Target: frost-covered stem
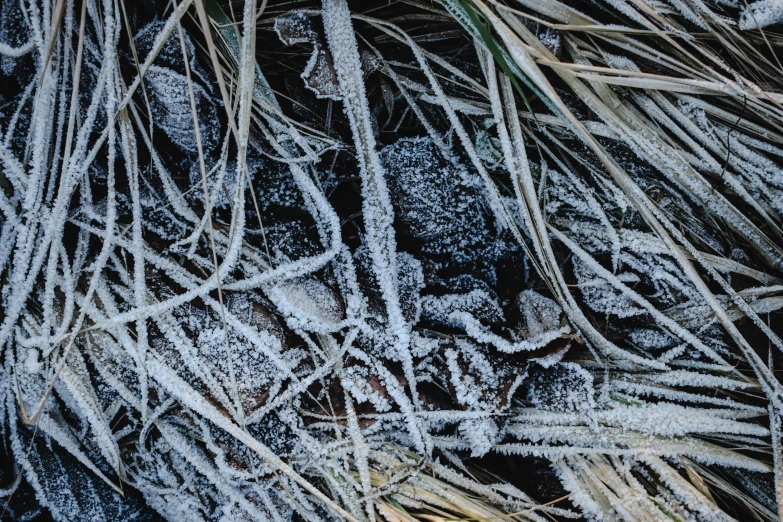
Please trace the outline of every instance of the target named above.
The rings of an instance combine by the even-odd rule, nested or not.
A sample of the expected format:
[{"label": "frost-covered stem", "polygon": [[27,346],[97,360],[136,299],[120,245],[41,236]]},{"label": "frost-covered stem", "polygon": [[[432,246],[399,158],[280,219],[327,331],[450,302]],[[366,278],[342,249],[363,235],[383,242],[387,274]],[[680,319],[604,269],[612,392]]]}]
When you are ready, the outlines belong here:
[{"label": "frost-covered stem", "polygon": [[[0,344],[4,343],[10,334],[23,308],[41,269],[44,260],[55,238],[61,237],[72,192],[80,176],[86,171],[86,166],[91,163],[91,157],[79,163],[76,159],[81,158],[93,127],[105,90],[110,89],[111,72],[114,66],[115,41],[104,44],[107,54],[96,80],[96,88],[89,107],[83,117],[83,123],[79,132],[74,152],[69,163],[60,178],[55,204],[47,213],[49,219],[41,219],[38,214],[43,197],[33,197],[31,206],[24,221],[17,239],[17,252],[14,258],[14,269],[9,278],[12,285],[12,294],[4,321],[0,327]],[[41,138],[33,141],[34,148],[33,159],[41,164],[36,151],[45,145]],[[48,114],[39,111],[41,121],[32,128],[48,126]],[[41,89],[48,91],[56,88],[51,79],[41,84]],[[42,237],[35,238],[39,226],[46,229]],[[26,201],[30,194],[29,188],[23,192]],[[112,18],[109,12],[105,23],[112,23]]]},{"label": "frost-covered stem", "polygon": [[[145,305],[147,300],[147,293],[143,247],[141,199],[139,183],[139,167],[135,139],[127,111],[123,110],[120,119],[120,127],[123,145],[122,149],[126,165],[129,171],[133,220],[132,224],[133,262],[133,285],[135,306],[140,307]],[[144,365],[148,344],[148,334],[146,320],[142,319],[136,322],[139,367],[138,375],[141,391],[141,410],[142,418],[146,418],[148,403],[148,380]]]},{"label": "frost-covered stem", "polygon": [[327,335],[319,335],[319,338],[325,349],[329,359],[336,361],[335,368],[340,379],[345,403],[348,432],[353,444],[354,461],[358,469],[362,490],[366,500],[366,512],[370,522],[375,522],[375,513],[372,500],[370,499],[371,489],[371,481],[368,461],[369,451],[360,427],[354,405],[354,399],[349,391],[343,370],[342,357],[344,353],[338,353],[333,338]]},{"label": "frost-covered stem", "polygon": [[[289,169],[301,193],[308,209],[318,224],[319,232],[327,250],[324,255],[311,258],[314,264],[313,273],[321,265],[315,259],[328,259],[330,263],[343,247],[339,217],[323,193],[315,184],[306,171],[298,163],[289,163]],[[265,126],[261,126],[261,130],[278,155],[284,158],[290,158],[291,154]]]},{"label": "frost-covered stem", "polygon": [[[525,175],[531,177],[524,147],[515,151],[506,125],[504,112],[498,84],[494,58],[489,51],[477,46],[477,51],[483,58],[486,70],[486,76],[489,89],[489,96],[506,167],[511,177],[513,187],[522,211],[522,216],[531,238],[534,248],[540,259],[543,259],[543,253],[541,249],[540,242],[535,236],[535,230],[530,212],[525,204],[525,200],[520,187],[520,180]],[[546,263],[542,266],[532,254],[530,256],[542,278],[550,287],[554,295],[559,294],[552,286],[551,280],[554,276]],[[509,106],[508,112],[512,120],[517,118],[513,94],[504,90]],[[526,174],[519,173],[520,168],[525,170]],[[522,245],[528,250],[526,242],[522,241]],[[508,80],[504,75],[504,87]]]},{"label": "frost-covered stem", "polygon": [[404,389],[397,379],[382,362],[357,348],[351,346],[347,352],[353,357],[363,362],[374,369],[380,378],[385,382],[387,391],[392,398],[396,401],[401,410],[416,448],[420,453],[425,453],[432,445],[429,437],[426,431],[421,428],[422,424],[418,419],[418,415],[421,410],[416,410],[413,405],[404,392]]},{"label": "frost-covered stem", "polygon": [[238,91],[239,101],[239,127],[238,146],[240,155],[239,160],[243,162],[246,169],[246,153],[248,144],[250,123],[253,107],[253,96],[255,84],[255,53],[256,25],[255,16],[256,0],[245,0],[243,16],[243,33],[239,57],[240,66]]},{"label": "frost-covered stem", "polygon": [[783,449],[781,446],[781,438],[783,435],[783,424],[781,421],[780,413],[770,404],[768,409],[772,447],[774,478],[774,485],[775,497],[778,509],[778,514],[783,513]]},{"label": "frost-covered stem", "polygon": [[[719,282],[723,283],[724,288],[728,286],[720,275],[709,265],[695,248],[682,234],[677,228],[647,197],[643,192],[636,187],[638,200],[634,203],[648,212],[644,213],[654,218],[651,220],[645,216],[648,223],[666,243],[672,255],[678,262],[689,279],[703,297],[725,329],[741,350],[746,360],[753,370],[769,400],[773,403],[778,411],[783,411],[783,388],[780,383],[735,326],[725,309],[720,303],[679,247],[675,242],[675,239],[680,242],[691,255]],[[779,346],[780,341],[774,333],[762,322],[762,328],[773,343]],[[758,317],[756,313],[751,309],[749,316],[754,316]]]},{"label": "frost-covered stem", "polygon": [[[205,213],[208,223],[208,234],[211,251],[219,303],[219,309],[223,328],[226,358],[230,383],[236,410],[242,420],[244,417],[244,411],[238,393],[238,387],[235,374],[233,359],[226,320],[223,293],[221,282],[220,266],[218,261],[213,229],[212,216],[212,210],[202,146],[200,127],[186,46],[181,25],[178,20],[177,27],[180,44],[183,55],[183,60],[188,82],[188,89],[191,113],[194,127],[205,206]],[[232,230],[236,220],[232,218]],[[241,239],[241,232],[236,235]],[[241,145],[239,154],[243,153]],[[238,181],[242,178],[237,176]]]},{"label": "frost-covered stem", "polygon": [[368,463],[368,449],[361,432],[353,402],[353,398],[347,389],[344,386],[344,397],[346,408],[348,427],[348,432],[353,442],[353,446],[354,460],[359,471],[361,485],[363,494],[367,498],[366,503],[366,511],[368,518],[371,522],[375,522],[375,513],[372,500],[370,499],[371,489],[370,475]]},{"label": "frost-covered stem", "polygon": [[411,390],[412,398],[415,404],[419,403],[412,358],[410,351],[410,327],[404,319],[400,305],[397,275],[396,244],[393,225],[394,215],[385,179],[385,173],[377,152],[363,79],[359,51],[351,20],[351,14],[346,0],[324,0],[322,12],[325,30],[344,104],[345,112],[350,124],[356,148],[362,180],[363,203],[362,207],[366,231],[366,238],[372,260],[373,270],[385,302],[389,325],[395,340],[396,357],[402,362]]},{"label": "frost-covered stem", "polygon": [[[113,246],[112,242],[116,227],[116,208],[115,175],[114,167],[116,150],[115,141],[115,128],[113,124],[109,129],[108,156],[107,199],[106,229],[102,248],[92,267],[93,271],[86,294],[87,302],[91,299]],[[82,310],[73,325],[67,346],[63,349],[61,359],[30,421],[36,424],[44,408],[49,394],[66,363],[69,354],[86,315],[86,311]],[[105,44],[106,72],[108,78],[114,79],[117,64],[116,59],[116,41],[119,36],[111,8],[107,1],[104,19],[107,39],[111,40]],[[108,86],[105,107],[106,114],[113,114],[116,103],[116,90]],[[64,221],[64,216],[59,217]]]},{"label": "frost-covered stem", "polygon": [[[90,165],[105,143],[110,129],[118,117],[121,110],[130,107],[136,117],[135,105],[130,102],[135,91],[141,84],[143,77],[147,72],[160,51],[193,0],[184,0],[181,4],[174,10],[161,31],[157,36],[150,52],[139,69],[139,73],[128,87],[127,91],[121,100],[115,107],[115,112],[107,116],[107,125],[96,140],[91,140],[92,147],[84,160],[84,164]],[[145,140],[152,155],[153,153],[153,162],[157,161],[149,137]],[[80,154],[84,154],[87,144],[83,142],[80,146],[77,142],[77,150]],[[93,96],[93,102],[98,102],[101,96],[96,92]],[[139,125],[139,132],[146,137],[143,125]],[[85,118],[92,127],[94,120]],[[96,25],[96,29],[100,30],[100,25]],[[104,51],[116,52],[116,49]],[[94,16],[97,21],[101,17]],[[102,87],[101,81],[97,86]],[[116,43],[110,44],[116,47]],[[104,60],[102,71],[105,66]],[[80,131],[80,139],[82,134]],[[86,2],[91,5],[91,2]]]},{"label": "frost-covered stem", "polygon": [[457,323],[462,325],[467,333],[478,342],[492,345],[499,351],[505,353],[516,353],[522,351],[531,351],[539,349],[546,346],[554,340],[567,334],[571,331],[571,327],[565,326],[545,332],[538,336],[527,339],[514,342],[508,341],[492,332],[486,328],[476,319],[471,314],[464,312],[453,312],[449,317]]}]

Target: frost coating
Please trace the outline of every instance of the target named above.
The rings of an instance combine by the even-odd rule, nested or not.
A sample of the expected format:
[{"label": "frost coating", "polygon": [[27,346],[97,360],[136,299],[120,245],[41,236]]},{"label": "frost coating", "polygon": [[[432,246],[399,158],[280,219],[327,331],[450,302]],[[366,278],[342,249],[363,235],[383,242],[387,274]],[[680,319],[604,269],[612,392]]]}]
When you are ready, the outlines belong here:
[{"label": "frost coating", "polygon": [[[783,496],[780,427],[779,339],[774,328],[783,307],[778,218],[783,209],[777,83],[760,64],[747,79],[727,61],[701,63],[699,56],[725,56],[750,12],[735,2],[641,2],[607,1],[600,25],[587,15],[594,5],[518,1],[525,17],[492,2],[379,3],[358,15],[342,0],[326,0],[322,10],[296,10],[283,2],[235,2],[226,13],[213,1],[164,5],[32,0],[0,9],[0,68],[10,87],[0,90],[0,361],[0,450],[21,478],[0,496],[31,495],[58,520],[150,519],[158,514],[170,520],[366,520],[423,518],[544,520],[547,516],[604,520],[726,520],[734,498],[761,520],[772,520]],[[475,459],[500,457],[547,487],[525,492],[475,469]],[[14,519],[35,518],[22,504],[11,502]],[[661,50],[686,45],[688,64]],[[492,48],[477,23],[486,24],[499,49]],[[718,30],[721,39],[685,36]]]},{"label": "frost coating", "polygon": [[[188,83],[187,78],[170,70],[153,65],[147,72],[145,78],[150,96],[150,104],[155,116],[156,123],[161,127],[177,146],[190,152],[196,152],[196,145],[189,103],[187,95]],[[209,153],[217,144],[217,128],[213,123],[217,117],[217,112],[208,95],[199,85],[194,86],[199,115],[202,144],[203,149]]]},{"label": "frost coating", "polygon": [[759,0],[748,5],[744,8],[739,21],[739,28],[743,30],[751,30],[763,28],[783,21],[783,3],[778,0]]}]

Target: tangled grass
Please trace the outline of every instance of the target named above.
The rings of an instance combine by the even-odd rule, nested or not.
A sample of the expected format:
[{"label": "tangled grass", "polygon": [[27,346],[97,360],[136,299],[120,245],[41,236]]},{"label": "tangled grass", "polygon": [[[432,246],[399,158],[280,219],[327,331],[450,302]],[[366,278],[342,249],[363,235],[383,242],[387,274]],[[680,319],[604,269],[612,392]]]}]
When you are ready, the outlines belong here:
[{"label": "tangled grass", "polygon": [[783,18],[779,0],[500,0],[258,1],[4,0],[0,5],[0,324],[0,499],[10,520],[381,520],[777,520],[783,504],[781,341],[783,294],[783,96],[776,26]]}]

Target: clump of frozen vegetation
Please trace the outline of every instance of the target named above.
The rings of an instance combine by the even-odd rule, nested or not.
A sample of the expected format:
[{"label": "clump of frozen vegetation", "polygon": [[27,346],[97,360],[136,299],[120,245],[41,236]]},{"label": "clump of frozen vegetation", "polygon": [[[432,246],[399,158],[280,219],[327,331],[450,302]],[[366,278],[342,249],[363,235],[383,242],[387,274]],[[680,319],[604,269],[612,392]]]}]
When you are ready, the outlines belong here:
[{"label": "clump of frozen vegetation", "polygon": [[778,34],[760,31],[783,20],[777,0],[688,2],[560,0],[312,1],[11,0],[0,3],[0,504],[11,520],[355,520],[777,520],[783,506],[781,335],[783,299],[783,102]]}]

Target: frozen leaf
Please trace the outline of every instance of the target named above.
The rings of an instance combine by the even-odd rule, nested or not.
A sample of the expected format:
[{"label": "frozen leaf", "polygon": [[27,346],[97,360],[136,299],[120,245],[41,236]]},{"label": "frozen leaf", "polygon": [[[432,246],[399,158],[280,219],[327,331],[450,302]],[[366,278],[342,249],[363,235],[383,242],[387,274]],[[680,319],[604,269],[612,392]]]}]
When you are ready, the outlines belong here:
[{"label": "frozen leaf", "polygon": [[474,250],[487,234],[485,220],[478,206],[471,176],[465,171],[447,163],[430,139],[400,140],[382,150],[381,156],[383,161],[395,174],[389,181],[391,197],[400,220],[410,228],[412,234],[423,242],[423,251],[434,254],[452,254],[456,259],[472,257]]},{"label": "frozen leaf", "polygon": [[526,375],[525,366],[520,367],[517,361],[498,357],[489,349],[462,339],[457,339],[453,347],[445,349],[445,355],[449,376],[449,387],[456,402],[467,409],[486,411],[498,411],[506,408],[512,396]]},{"label": "frozen leaf", "polygon": [[197,146],[195,130],[189,96],[189,88],[193,89],[198,117],[202,146],[205,153],[214,149],[217,144],[220,130],[215,104],[209,94],[199,85],[189,81],[186,77],[167,68],[152,65],[145,76],[155,123],[164,130],[170,139],[179,147],[189,152],[197,152]]},{"label": "frozen leaf", "polygon": [[345,305],[337,291],[329,287],[319,280],[313,277],[308,277],[279,284],[276,289],[280,299],[276,304],[285,312],[294,317],[302,317],[310,319],[319,324],[333,326],[343,320],[345,315]]},{"label": "frozen leaf", "polygon": [[535,407],[550,410],[587,412],[596,407],[594,396],[593,377],[578,364],[570,362],[564,362],[547,368],[539,367],[531,371],[531,378],[528,387],[528,398]]},{"label": "frozen leaf", "polygon": [[615,314],[623,319],[644,313],[632,300],[613,287],[606,281],[597,277],[590,267],[578,259],[574,259],[574,273],[585,301],[593,310],[603,313]]},{"label": "frozen leaf", "polygon": [[275,19],[274,28],[282,42],[288,46],[304,43],[313,47],[312,54],[304,70],[300,75],[308,88],[315,92],[318,97],[335,99],[339,99],[339,89],[335,72],[330,57],[321,37],[315,32],[311,19],[305,14],[301,12],[295,12]]},{"label": "frozen leaf", "polygon": [[531,338],[539,336],[549,331],[559,329],[561,326],[562,309],[556,302],[532,290],[526,290],[517,295],[517,304],[520,314],[520,321],[517,327],[517,333],[523,338]]}]

